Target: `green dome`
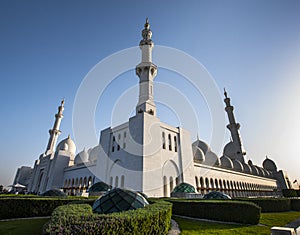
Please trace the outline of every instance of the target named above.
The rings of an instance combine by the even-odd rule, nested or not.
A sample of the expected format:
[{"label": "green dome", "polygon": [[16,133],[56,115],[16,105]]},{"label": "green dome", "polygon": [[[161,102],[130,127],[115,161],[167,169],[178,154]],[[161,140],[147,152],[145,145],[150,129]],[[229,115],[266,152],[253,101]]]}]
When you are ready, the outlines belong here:
[{"label": "green dome", "polygon": [[89,188],[89,192],[98,192],[109,191],[111,188],[111,186],[103,182],[98,182],[94,184]]},{"label": "green dome", "polygon": [[228,195],[217,191],[214,191],[210,192],[204,195],[203,199],[230,199],[232,198]]},{"label": "green dome", "polygon": [[62,197],[66,197],[66,194],[63,192],[57,189],[53,189],[49,190],[41,194],[40,196],[53,196]]},{"label": "green dome", "polygon": [[175,187],[173,191],[173,193],[196,193],[195,188],[191,185],[187,183],[181,183]]},{"label": "green dome", "polygon": [[104,196],[100,197],[94,202],[93,207],[93,212],[99,213],[101,214],[105,214],[130,210],[139,209],[137,208],[142,208],[149,204],[145,198],[137,192],[127,189],[114,188],[106,193]]}]

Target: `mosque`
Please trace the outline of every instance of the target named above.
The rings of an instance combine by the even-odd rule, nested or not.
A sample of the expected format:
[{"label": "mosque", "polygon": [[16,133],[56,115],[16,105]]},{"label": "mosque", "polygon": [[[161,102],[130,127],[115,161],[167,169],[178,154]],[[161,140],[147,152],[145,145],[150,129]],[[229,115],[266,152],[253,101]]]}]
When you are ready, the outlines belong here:
[{"label": "mosque", "polygon": [[27,192],[39,194],[51,189],[60,189],[70,195],[82,195],[95,183],[101,181],[114,187],[129,188],[142,192],[151,197],[168,197],[176,185],[183,182],[193,185],[199,193],[203,194],[212,191],[221,191],[233,197],[260,196],[275,196],[280,195],[282,189],[291,188],[291,184],[285,172],[277,169],[276,163],[267,157],[261,166],[254,165],[251,160],[245,162],[246,153],[243,147],[239,131],[240,124],[236,122],[231,101],[226,91],[224,91],[225,110],[228,116],[229,123],[227,127],[231,135],[231,141],[223,148],[223,155],[219,157],[206,143],[198,139],[192,142],[189,131],[179,127],[174,127],[160,121],[156,114],[156,106],[153,95],[154,85],[153,81],[157,73],[157,67],[152,61],[152,51],[154,44],[151,38],[152,34],[148,20],[146,20],[139,46],[141,50],[141,61],[136,67],[136,74],[139,78],[139,95],[135,115],[129,118],[127,122],[115,127],[110,127],[101,131],[98,145],[88,150],[84,149],[76,154],[76,145],[70,136],[57,143],[58,138],[61,133],[60,124],[63,118],[64,99],[58,109],[53,127],[49,132],[50,136],[46,150],[36,160],[33,168],[23,167],[19,168],[13,184],[24,184],[27,188]]}]

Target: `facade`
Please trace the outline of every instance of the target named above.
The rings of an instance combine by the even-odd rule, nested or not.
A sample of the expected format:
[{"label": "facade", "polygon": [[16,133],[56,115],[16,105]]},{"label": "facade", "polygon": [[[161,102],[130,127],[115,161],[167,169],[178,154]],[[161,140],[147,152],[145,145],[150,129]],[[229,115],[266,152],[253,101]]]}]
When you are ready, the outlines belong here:
[{"label": "facade", "polygon": [[224,148],[223,155],[219,158],[205,142],[198,139],[192,143],[189,131],[179,127],[174,127],[160,121],[156,114],[156,107],[153,94],[154,86],[153,81],[157,73],[157,67],[152,61],[152,50],[154,45],[148,19],[142,32],[142,39],[139,43],[142,55],[141,62],[136,67],[136,74],[139,78],[139,98],[136,107],[136,114],[125,123],[115,127],[110,127],[101,131],[99,144],[88,150],[83,150],[76,155],[76,145],[69,136],[56,145],[57,139],[60,134],[60,123],[63,117],[64,101],[60,105],[56,114],[54,126],[49,132],[50,136],[46,150],[35,163],[28,189],[28,193],[42,193],[50,189],[57,188],[64,190],[67,194],[79,195],[87,191],[91,184],[102,181],[114,187],[127,188],[142,192],[148,196],[153,197],[169,196],[175,186],[182,182],[193,185],[200,194],[215,190],[224,192],[232,196],[271,196],[278,195],[281,189],[290,187],[289,181],[285,173],[277,170],[276,164],[270,159],[265,159],[262,167],[253,165],[251,161],[245,162],[244,157],[246,153],[243,147],[239,132],[240,125],[236,123],[231,103],[226,91],[224,91],[225,110],[228,116],[229,122],[227,126],[231,134],[231,140]]}]

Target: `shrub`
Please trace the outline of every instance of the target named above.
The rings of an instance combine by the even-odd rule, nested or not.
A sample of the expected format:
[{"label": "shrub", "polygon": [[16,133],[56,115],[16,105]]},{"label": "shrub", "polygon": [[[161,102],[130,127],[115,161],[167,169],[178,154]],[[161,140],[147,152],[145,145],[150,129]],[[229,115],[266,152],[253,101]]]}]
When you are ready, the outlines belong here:
[{"label": "shrub", "polygon": [[284,197],[297,197],[298,196],[296,190],[292,189],[282,189],[282,193]]},{"label": "shrub", "polygon": [[[7,198],[0,198],[0,219],[20,218],[40,216],[50,216],[54,209],[59,206],[67,204],[75,200],[73,199],[54,198],[50,198],[42,197],[44,198],[34,197],[11,197]],[[89,199],[85,202],[93,203],[94,201],[93,199]]]},{"label": "shrub", "polygon": [[291,210],[298,211],[300,211],[300,199],[291,199]]},{"label": "shrub", "polygon": [[147,206],[143,208],[124,212],[108,214],[93,214],[91,205],[84,204],[76,204],[61,206],[55,209],[51,216],[50,222],[46,224],[43,229],[43,234],[80,234],[84,235],[89,234],[167,234],[170,227],[170,223],[172,211],[172,204],[162,201]]},{"label": "shrub", "polygon": [[290,211],[291,209],[291,203],[290,199],[286,198],[240,198],[242,199],[237,199],[239,200],[252,202],[256,204],[260,207],[261,207],[261,212],[281,212]]},{"label": "shrub", "polygon": [[259,222],[260,214],[260,208],[253,203],[249,202],[236,201],[228,200],[186,200],[180,199],[178,200],[172,199],[169,200],[173,205],[173,214],[187,216],[196,218],[218,220],[216,221],[234,222],[248,224],[256,224]]}]

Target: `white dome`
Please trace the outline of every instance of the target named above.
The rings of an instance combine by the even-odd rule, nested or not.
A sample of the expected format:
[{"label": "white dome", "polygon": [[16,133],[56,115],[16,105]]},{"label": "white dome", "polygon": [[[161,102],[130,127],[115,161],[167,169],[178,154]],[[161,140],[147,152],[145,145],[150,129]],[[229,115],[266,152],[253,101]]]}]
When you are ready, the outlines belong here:
[{"label": "white dome", "polygon": [[217,155],[213,152],[212,151],[208,151],[205,155],[205,160],[204,164],[212,166],[219,166],[221,165],[220,160]]},{"label": "white dome", "polygon": [[84,150],[77,154],[74,160],[74,164],[77,164],[75,165],[83,163],[88,162],[88,158],[89,156],[85,149]]},{"label": "white dome", "polygon": [[204,142],[200,140],[197,140],[191,145],[196,146],[202,150],[205,155],[209,150],[210,152],[210,148],[207,143]]},{"label": "white dome", "polygon": [[222,167],[231,169],[233,168],[233,164],[231,159],[230,158],[226,156],[223,156],[220,158],[221,164]]},{"label": "white dome", "polygon": [[201,163],[205,161],[205,156],[202,150],[198,147],[193,145],[192,147],[193,153],[193,158],[195,162]]},{"label": "white dome", "polygon": [[244,171],[244,169],[243,164],[238,160],[237,159],[233,160],[233,162],[234,170],[242,172]]},{"label": "white dome", "polygon": [[99,145],[97,145],[97,146],[91,149],[89,149],[89,160],[90,162],[94,162],[97,161],[99,152]]},{"label": "white dome", "polygon": [[263,167],[264,169],[272,172],[277,171],[277,167],[275,163],[275,162],[270,159],[266,158],[263,163]]},{"label": "white dome", "polygon": [[225,155],[232,159],[234,159],[235,158],[236,150],[234,145],[232,141],[227,144],[225,146],[223,150],[223,155]]},{"label": "white dome", "polygon": [[70,153],[74,156],[76,151],[76,146],[74,142],[70,137],[69,135],[68,137],[60,142],[57,146],[56,151],[57,151],[61,150],[66,151]]}]

